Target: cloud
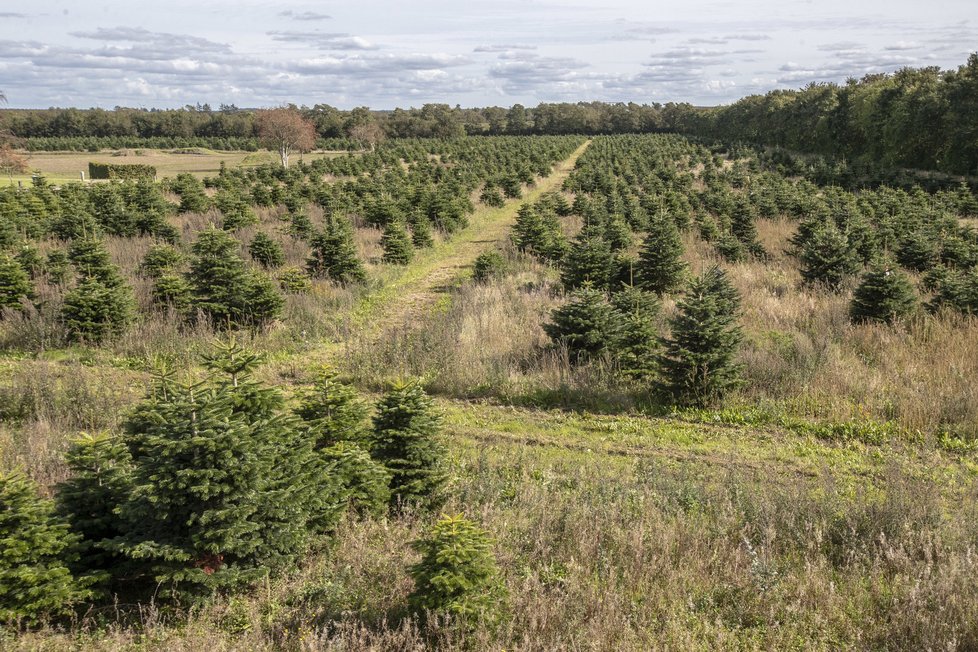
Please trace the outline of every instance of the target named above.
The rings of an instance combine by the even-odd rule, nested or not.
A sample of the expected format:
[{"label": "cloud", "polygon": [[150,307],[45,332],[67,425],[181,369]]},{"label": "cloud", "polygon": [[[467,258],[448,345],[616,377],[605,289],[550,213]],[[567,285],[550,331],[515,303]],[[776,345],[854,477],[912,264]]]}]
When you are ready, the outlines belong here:
[{"label": "cloud", "polygon": [[508,45],[486,45],[478,46],[473,49],[473,52],[478,53],[502,53],[517,50],[523,50],[530,51],[539,49],[536,45],[514,44]]},{"label": "cloud", "polygon": [[16,12],[0,12],[0,18],[5,18],[14,19],[25,18],[28,16],[22,13]]},{"label": "cloud", "polygon": [[69,32],[69,35],[77,38],[107,42],[130,42],[138,44],[131,51],[138,51],[143,48],[150,50],[161,51],[185,52],[189,50],[201,52],[229,53],[231,49],[230,45],[191,35],[159,32],[153,32],[141,27],[127,27],[122,26],[111,28],[100,27],[93,31],[83,31]]},{"label": "cloud", "polygon": [[286,31],[271,31],[267,33],[273,40],[279,42],[300,42],[308,44],[323,50],[372,50],[379,49],[377,45],[371,43],[363,38],[346,33],[333,33]]},{"label": "cloud", "polygon": [[291,10],[280,11],[278,15],[283,17],[287,17],[297,21],[318,21],[331,20],[332,16],[325,14],[310,11],[300,12],[295,12]]},{"label": "cloud", "polygon": [[581,70],[589,67],[588,63],[569,57],[542,56],[534,53],[520,52],[502,53],[498,58],[499,62],[490,67],[487,76],[500,82],[500,87],[504,92],[516,94],[548,85],[554,88],[571,84],[578,84],[582,81]]}]

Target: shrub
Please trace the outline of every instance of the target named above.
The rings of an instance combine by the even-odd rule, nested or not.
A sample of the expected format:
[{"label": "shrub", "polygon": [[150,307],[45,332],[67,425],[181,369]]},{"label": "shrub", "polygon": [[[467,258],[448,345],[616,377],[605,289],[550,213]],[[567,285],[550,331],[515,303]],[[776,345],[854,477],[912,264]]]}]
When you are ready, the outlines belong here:
[{"label": "shrub", "polygon": [[682,260],[683,248],[679,232],[673,220],[667,214],[661,214],[650,222],[649,232],[642,246],[637,267],[637,283],[644,289],[661,295],[680,287],[688,265]]},{"label": "shrub", "polygon": [[860,263],[857,253],[846,235],[840,231],[832,220],[828,220],[824,225],[815,228],[811,234],[801,244],[799,255],[801,265],[800,272],[805,282],[809,284],[822,284],[834,290],[839,288],[844,282],[858,271]]},{"label": "shrub", "polygon": [[442,499],[441,490],[447,479],[444,467],[445,450],[438,438],[441,427],[441,418],[434,408],[433,402],[417,381],[397,384],[378,401],[370,444],[370,455],[385,465],[391,474],[391,503],[416,503],[425,506],[436,506]]},{"label": "shrub", "polygon": [[615,338],[618,319],[615,310],[609,302],[604,292],[586,286],[572,293],[570,301],[551,312],[551,322],[544,324],[544,329],[555,345],[564,346],[575,359],[581,359],[605,349]]},{"label": "shrub", "polygon": [[473,267],[473,277],[476,282],[483,283],[488,282],[491,278],[499,277],[505,274],[507,265],[506,261],[500,252],[496,251],[487,251],[479,255],[474,262]]},{"label": "shrub", "polygon": [[135,302],[130,287],[123,285],[108,285],[97,277],[87,277],[80,281],[77,286],[65,294],[62,309],[62,316],[68,336],[71,340],[98,343],[122,333],[135,317]]},{"label": "shrub", "polygon": [[739,384],[741,367],[734,360],[743,336],[737,321],[739,305],[739,297],[722,270],[714,266],[692,282],[686,294],[677,305],[677,312],[668,320],[672,336],[663,341],[665,349],[659,359],[661,377],[660,389],[679,404],[701,406],[722,396],[726,391]]},{"label": "shrub", "polygon": [[351,226],[347,220],[331,216],[326,222],[324,230],[314,236],[311,243],[313,252],[307,262],[307,269],[312,276],[329,278],[340,283],[362,282],[366,280],[366,274],[362,264],[358,257]]},{"label": "shrub", "polygon": [[111,164],[92,162],[88,162],[89,174],[89,179],[96,180],[118,179],[125,180],[148,179],[154,179],[157,175],[157,171],[155,167],[143,164]]},{"label": "shrub", "polygon": [[140,266],[140,271],[143,275],[154,279],[158,279],[164,274],[172,271],[180,265],[183,261],[183,255],[173,246],[166,244],[154,244],[147,251]]},{"label": "shrub", "polygon": [[381,240],[381,244],[383,249],[383,261],[392,264],[405,265],[409,263],[413,257],[413,247],[410,239],[403,225],[397,219],[390,222],[385,226]]},{"label": "shrub", "polygon": [[17,309],[22,309],[22,303],[24,299],[30,298],[33,293],[33,286],[27,273],[15,259],[5,253],[0,253],[0,310],[6,307]]},{"label": "shrub", "polygon": [[873,321],[888,323],[907,317],[917,309],[917,297],[911,282],[903,272],[883,263],[877,263],[864,273],[850,303],[850,317],[852,321]]},{"label": "shrub", "polygon": [[285,256],[282,246],[264,232],[257,232],[249,246],[249,253],[254,260],[265,269],[279,267],[285,263]]},{"label": "shrub", "polygon": [[422,615],[448,616],[472,625],[481,620],[495,620],[499,618],[505,594],[492,548],[492,543],[486,532],[460,514],[452,516],[444,515],[430,528],[425,537],[412,543],[412,547],[423,556],[409,569],[416,588],[409,597],[409,605]]},{"label": "shrub", "polygon": [[52,501],[41,498],[32,482],[20,473],[0,474],[0,587],[0,624],[7,625],[25,624],[35,625],[47,619],[68,614],[74,605],[90,597],[91,578],[74,577],[66,565],[74,560],[74,548],[78,541],[78,536],[70,532],[68,524],[54,517]]}]

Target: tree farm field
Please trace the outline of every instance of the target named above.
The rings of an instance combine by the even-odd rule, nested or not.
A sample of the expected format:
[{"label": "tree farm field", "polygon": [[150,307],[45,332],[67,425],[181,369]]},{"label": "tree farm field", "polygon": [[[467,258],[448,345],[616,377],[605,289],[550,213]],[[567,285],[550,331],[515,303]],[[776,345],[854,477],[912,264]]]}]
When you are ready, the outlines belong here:
[{"label": "tree farm field", "polygon": [[[106,150],[95,152],[64,151],[24,152],[30,172],[0,177],[0,186],[20,183],[24,185],[29,184],[34,173],[39,171],[50,183],[59,184],[82,180],[82,172],[88,181],[88,163],[149,165],[155,167],[159,179],[174,177],[182,173],[188,173],[200,178],[217,175],[223,162],[228,168],[250,168],[274,162],[279,158],[276,153],[265,150],[253,151],[224,151],[198,147],[175,149],[140,149]],[[315,151],[304,154],[305,161],[346,156],[346,151]]]}]

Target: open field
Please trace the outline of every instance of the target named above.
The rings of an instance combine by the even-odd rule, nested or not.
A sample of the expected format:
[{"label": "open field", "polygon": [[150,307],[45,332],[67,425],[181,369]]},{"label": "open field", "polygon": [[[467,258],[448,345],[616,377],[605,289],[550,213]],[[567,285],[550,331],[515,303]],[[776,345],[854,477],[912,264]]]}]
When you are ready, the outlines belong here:
[{"label": "open field", "polygon": [[[217,175],[223,161],[229,168],[252,167],[279,160],[275,153],[267,151],[250,152],[238,151],[219,151],[199,148],[190,150],[147,150],[130,149],[113,152],[25,152],[31,171],[38,170],[52,183],[57,184],[80,180],[80,173],[84,172],[87,180],[89,162],[116,164],[133,164],[150,165],[156,167],[159,178],[174,177],[181,173],[189,173],[199,178]],[[31,173],[0,177],[0,185],[30,183]],[[345,156],[346,152],[320,152],[306,153],[304,160]]]},{"label": "open field", "polygon": [[[372,416],[377,402],[397,380],[420,377],[442,419],[443,466],[448,471],[446,513],[463,513],[488,531],[506,598],[497,605],[499,620],[474,623],[468,630],[432,621],[424,625],[407,610],[414,582],[408,568],[420,558],[410,543],[426,533],[436,515],[414,509],[357,515],[351,510],[330,534],[318,537],[288,572],[272,574],[241,592],[220,592],[189,611],[160,601],[101,601],[81,609],[70,619],[0,632],[0,648],[13,650],[978,650],[978,448],[972,427],[976,410],[972,382],[978,362],[974,316],[919,311],[912,320],[894,324],[850,324],[851,279],[838,292],[802,284],[797,258],[789,251],[800,220],[784,211],[752,217],[764,256],[726,260],[717,246],[724,207],[674,210],[678,220],[687,219],[679,240],[690,276],[717,264],[724,268],[743,303],[737,322],[745,332],[738,358],[745,381],[718,402],[691,408],[662,402],[649,383],[621,377],[619,361],[607,354],[576,360],[543,329],[572,293],[563,286],[564,261],[549,261],[517,249],[511,235],[521,207],[581,196],[599,206],[625,204],[620,195],[631,191],[656,200],[667,195],[639,184],[684,178],[689,166],[690,201],[710,188],[735,200],[747,194],[738,175],[746,163],[718,157],[675,136],[594,137],[562,141],[547,173],[518,184],[519,196],[494,207],[478,203],[485,178],[462,198],[475,204],[452,234],[435,230],[430,246],[418,246],[408,264],[384,262],[383,229],[367,220],[385,200],[415,198],[438,187],[429,179],[470,166],[487,176],[459,142],[415,144],[384,160],[366,153],[356,175],[336,172],[349,196],[330,194],[310,179],[292,179],[282,204],[254,206],[255,221],[233,230],[233,252],[248,268],[274,278],[280,269],[303,270],[313,251],[309,237],[295,234],[296,214],[322,230],[330,209],[356,197],[356,209],[333,208],[351,224],[351,242],[367,280],[346,284],[310,277],[306,292],[285,293],[281,313],[261,328],[242,328],[237,335],[248,347],[266,353],[254,379],[282,393],[285,406],[295,407],[327,363],[369,403]],[[64,457],[78,432],[117,433],[150,384],[148,368],[159,364],[178,370],[180,378],[200,378],[200,353],[210,350],[222,326],[187,317],[153,299],[155,281],[143,273],[150,235],[105,236],[104,248],[120,276],[132,287],[140,317],[101,343],[69,340],[61,311],[68,283],[37,273],[35,304],[23,313],[6,311],[0,324],[0,470],[22,469],[47,497],[72,474]],[[228,217],[218,209],[166,214],[182,258],[172,269],[190,279],[194,243]],[[161,171],[212,174],[222,158],[159,153],[150,156],[76,159],[159,164]],[[609,219],[601,210],[579,209],[558,219],[558,228],[570,243],[588,223]],[[248,245],[262,232],[283,250],[277,269],[262,270]],[[268,170],[230,188],[250,203],[256,191],[287,184]],[[668,319],[677,314],[683,292],[666,293],[652,322],[655,337],[668,333]],[[504,269],[488,279],[473,280],[473,264],[485,252],[499,252]],[[651,225],[629,227],[620,255],[636,257]],[[777,186],[789,194],[797,182],[756,175],[757,194]],[[50,234],[32,241],[40,257],[67,247]],[[620,170],[619,155],[641,145],[643,155],[629,155],[637,170]],[[517,140],[496,152],[506,166],[505,147],[530,147]],[[825,188],[799,192],[824,201]],[[259,164],[244,155],[230,168]]]}]

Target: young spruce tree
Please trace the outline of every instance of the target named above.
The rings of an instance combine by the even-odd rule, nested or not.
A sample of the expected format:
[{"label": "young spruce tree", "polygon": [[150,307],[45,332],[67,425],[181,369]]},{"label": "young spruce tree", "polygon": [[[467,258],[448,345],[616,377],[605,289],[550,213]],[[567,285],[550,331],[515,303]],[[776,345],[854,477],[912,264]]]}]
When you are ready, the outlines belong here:
[{"label": "young spruce tree", "polygon": [[659,359],[660,375],[660,388],[678,404],[702,406],[721,397],[740,382],[740,367],[734,360],[743,336],[738,324],[739,296],[721,269],[714,267],[693,280],[685,296],[678,302],[676,314],[668,320],[672,336],[663,340],[664,350]]},{"label": "young spruce tree", "polygon": [[873,321],[885,323],[890,323],[908,317],[917,309],[918,303],[916,293],[909,278],[894,265],[890,265],[883,262],[878,262],[863,274],[853,296],[850,306],[850,319],[855,322]]},{"label": "young spruce tree", "polygon": [[435,506],[443,500],[442,489],[447,479],[444,465],[446,452],[438,437],[441,429],[441,418],[435,409],[433,403],[418,381],[397,384],[379,400],[374,418],[370,452],[372,457],[385,465],[391,474],[391,500],[393,505],[414,503],[426,506]]},{"label": "young spruce tree", "polygon": [[68,614],[73,606],[89,598],[92,578],[75,577],[67,566],[74,561],[74,549],[78,542],[78,535],[71,533],[68,524],[54,517],[52,502],[39,496],[35,485],[21,473],[0,473],[0,579],[0,625],[36,625],[49,618],[55,618]]},{"label": "young spruce tree", "polygon": [[683,247],[679,232],[674,221],[666,213],[661,213],[650,221],[649,232],[642,246],[636,271],[638,285],[642,288],[660,295],[673,291],[681,286],[688,265],[682,260]]},{"label": "young spruce tree", "polygon": [[358,257],[350,223],[345,219],[331,216],[327,219],[324,229],[312,238],[312,253],[307,262],[307,269],[313,277],[325,277],[342,284],[362,282],[366,280],[366,275],[362,264]]}]

